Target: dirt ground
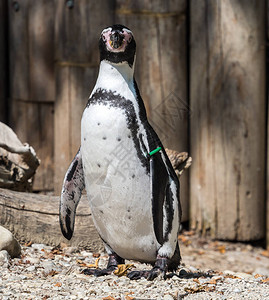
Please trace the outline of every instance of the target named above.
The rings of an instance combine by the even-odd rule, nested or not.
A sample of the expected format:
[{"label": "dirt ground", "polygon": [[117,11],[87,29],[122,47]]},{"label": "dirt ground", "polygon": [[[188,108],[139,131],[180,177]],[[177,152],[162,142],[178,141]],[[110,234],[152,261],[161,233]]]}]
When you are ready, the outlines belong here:
[{"label": "dirt ground", "polygon": [[269,276],[269,251],[261,247],[246,243],[239,243],[219,241],[214,241],[208,238],[199,237],[198,235],[191,231],[183,231],[183,233],[179,236],[182,260],[183,266],[184,264],[193,266],[198,269],[219,271],[221,272],[225,271],[242,272],[252,274],[259,274]]}]

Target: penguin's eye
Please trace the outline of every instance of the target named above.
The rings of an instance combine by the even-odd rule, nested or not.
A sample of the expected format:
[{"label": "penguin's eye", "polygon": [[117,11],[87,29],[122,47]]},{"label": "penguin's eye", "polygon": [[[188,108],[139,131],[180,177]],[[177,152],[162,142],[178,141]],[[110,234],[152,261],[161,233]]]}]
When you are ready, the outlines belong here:
[{"label": "penguin's eye", "polygon": [[106,39],[106,38],[103,34],[102,36],[102,39],[105,43]]},{"label": "penguin's eye", "polygon": [[132,37],[131,35],[127,41],[129,43],[132,41]]}]

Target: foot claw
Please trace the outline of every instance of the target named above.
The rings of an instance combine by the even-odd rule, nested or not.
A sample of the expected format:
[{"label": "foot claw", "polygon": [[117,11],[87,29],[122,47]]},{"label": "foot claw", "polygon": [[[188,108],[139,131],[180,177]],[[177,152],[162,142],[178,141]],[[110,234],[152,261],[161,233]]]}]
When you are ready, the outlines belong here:
[{"label": "foot claw", "polygon": [[117,267],[112,266],[106,269],[87,269],[83,270],[83,273],[86,275],[93,275],[97,277],[101,276],[110,275],[113,273],[116,268]]},{"label": "foot claw", "polygon": [[137,280],[143,278],[145,278],[150,281],[154,280],[157,276],[158,277],[161,273],[160,269],[156,268],[151,269],[153,270],[148,271],[142,270],[144,271],[132,271],[127,274],[127,277],[131,280]]}]

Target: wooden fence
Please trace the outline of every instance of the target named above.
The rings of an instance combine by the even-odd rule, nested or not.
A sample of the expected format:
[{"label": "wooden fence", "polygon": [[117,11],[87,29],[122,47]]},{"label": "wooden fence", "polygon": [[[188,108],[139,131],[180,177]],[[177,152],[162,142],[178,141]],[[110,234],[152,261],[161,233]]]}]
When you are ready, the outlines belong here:
[{"label": "wooden fence", "polygon": [[180,151],[188,151],[194,159],[190,174],[184,174],[181,181],[181,196],[185,221],[190,220],[191,227],[216,238],[245,241],[266,239],[266,220],[269,241],[269,205],[267,199],[268,192],[267,139],[267,105],[266,64],[266,43],[268,39],[267,17],[268,1],[216,0],[131,1],[43,0],[25,0],[9,1],[1,0],[0,8],[0,119],[11,126],[23,142],[28,142],[35,148],[41,160],[41,165],[36,175],[34,189],[38,191],[54,190],[59,195],[64,174],[80,143],[80,119],[88,97],[97,77],[99,61],[98,52],[98,38],[103,28],[114,23],[121,23],[129,27],[134,33],[137,43],[136,78],[145,103],[150,121],[167,147]]}]

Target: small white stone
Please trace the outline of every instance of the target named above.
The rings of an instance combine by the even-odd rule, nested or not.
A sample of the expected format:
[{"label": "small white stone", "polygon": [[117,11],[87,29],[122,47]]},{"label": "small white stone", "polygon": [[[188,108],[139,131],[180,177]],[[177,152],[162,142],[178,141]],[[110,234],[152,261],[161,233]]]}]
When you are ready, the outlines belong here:
[{"label": "small white stone", "polygon": [[1,252],[0,250],[0,266],[4,266],[6,267],[8,263],[10,257],[8,252],[6,250],[2,250]]},{"label": "small white stone", "polygon": [[63,247],[63,252],[66,254],[72,254],[76,252],[77,252],[78,248],[76,247],[65,247],[64,249]]},{"label": "small white stone", "polygon": [[222,272],[224,273],[222,274],[229,275],[233,275],[236,273],[230,270],[226,270]]},{"label": "small white stone", "polygon": [[29,272],[31,272],[35,271],[36,267],[35,269],[35,266],[30,266],[25,269],[25,270]]},{"label": "small white stone", "polygon": [[36,257],[32,257],[28,256],[24,258],[23,260],[24,264],[27,260],[30,264],[39,264],[40,260],[40,259]]},{"label": "small white stone", "polygon": [[40,251],[43,250],[47,250],[51,249],[51,247],[44,244],[32,244],[31,246],[32,248]]},{"label": "small white stone", "polygon": [[165,296],[164,294],[163,300],[174,300],[174,298],[170,295],[166,294]]}]

